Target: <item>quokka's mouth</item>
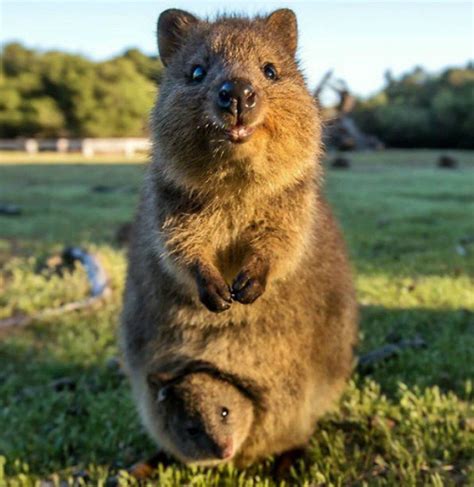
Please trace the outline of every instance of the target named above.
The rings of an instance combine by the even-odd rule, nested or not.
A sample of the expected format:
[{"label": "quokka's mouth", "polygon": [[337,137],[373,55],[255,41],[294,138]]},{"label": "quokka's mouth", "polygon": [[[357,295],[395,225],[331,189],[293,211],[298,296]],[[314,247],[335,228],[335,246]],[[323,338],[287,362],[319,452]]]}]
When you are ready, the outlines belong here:
[{"label": "quokka's mouth", "polygon": [[249,139],[255,130],[255,126],[245,126],[239,124],[228,128],[224,131],[227,138],[233,143],[243,143],[249,140]]}]

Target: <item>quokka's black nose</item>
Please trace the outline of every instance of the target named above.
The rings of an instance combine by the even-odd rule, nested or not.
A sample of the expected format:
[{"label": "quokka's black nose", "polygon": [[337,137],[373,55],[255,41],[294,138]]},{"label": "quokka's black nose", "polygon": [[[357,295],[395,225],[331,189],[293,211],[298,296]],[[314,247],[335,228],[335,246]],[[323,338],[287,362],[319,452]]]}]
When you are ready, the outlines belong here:
[{"label": "quokka's black nose", "polygon": [[222,110],[230,113],[235,116],[242,115],[252,110],[257,106],[258,98],[257,94],[251,83],[247,80],[239,78],[236,78],[231,80],[227,80],[219,87],[217,103]]}]

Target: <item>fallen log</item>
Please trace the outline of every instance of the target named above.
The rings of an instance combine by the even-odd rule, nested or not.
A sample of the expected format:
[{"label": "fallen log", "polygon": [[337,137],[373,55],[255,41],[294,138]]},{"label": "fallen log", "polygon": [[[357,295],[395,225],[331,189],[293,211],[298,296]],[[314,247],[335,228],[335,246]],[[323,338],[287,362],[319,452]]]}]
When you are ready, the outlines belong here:
[{"label": "fallen log", "polygon": [[373,372],[376,366],[393,358],[399,355],[402,350],[412,348],[418,349],[419,348],[425,348],[427,345],[425,341],[420,337],[416,337],[412,339],[401,340],[395,343],[389,343],[358,357],[356,368],[358,372],[364,375]]}]

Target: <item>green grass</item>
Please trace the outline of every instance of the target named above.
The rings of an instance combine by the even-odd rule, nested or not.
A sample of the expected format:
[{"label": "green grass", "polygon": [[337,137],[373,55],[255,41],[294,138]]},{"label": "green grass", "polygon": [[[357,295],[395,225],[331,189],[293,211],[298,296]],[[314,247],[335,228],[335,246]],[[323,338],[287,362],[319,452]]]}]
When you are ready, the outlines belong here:
[{"label": "green grass", "polygon": [[[459,170],[436,170],[437,151],[388,151],[350,155],[354,163],[350,171],[327,171],[326,191],[343,226],[356,271],[358,295],[362,308],[360,353],[371,350],[398,338],[422,337],[428,343],[426,349],[406,350],[395,359],[379,365],[368,378],[355,374],[338,410],[320,422],[312,442],[308,460],[288,483],[302,485],[473,485],[474,429],[471,380],[474,376],[474,154],[467,152],[453,152],[462,164]],[[18,313],[31,313],[87,295],[87,281],[81,269],[62,278],[37,271],[40,262],[66,245],[80,244],[99,254],[111,279],[112,296],[103,306],[37,322],[21,330],[0,333],[0,456],[0,485],[32,485],[41,479],[74,481],[78,472],[88,472],[87,482],[93,486],[137,460],[153,453],[153,446],[138,422],[127,384],[110,360],[117,355],[115,336],[125,269],[124,250],[115,244],[115,230],[132,217],[144,166],[121,161],[118,165],[108,159],[80,164],[80,159],[48,164],[43,155],[36,159],[16,157],[13,165],[3,153],[0,168],[0,201],[22,205],[24,213],[18,217],[0,216],[0,319]],[[271,459],[244,472],[227,466],[213,471],[175,467],[160,470],[160,485],[271,485]],[[96,185],[111,186],[111,192],[92,191]],[[69,387],[54,387],[58,379],[69,379]]]}]

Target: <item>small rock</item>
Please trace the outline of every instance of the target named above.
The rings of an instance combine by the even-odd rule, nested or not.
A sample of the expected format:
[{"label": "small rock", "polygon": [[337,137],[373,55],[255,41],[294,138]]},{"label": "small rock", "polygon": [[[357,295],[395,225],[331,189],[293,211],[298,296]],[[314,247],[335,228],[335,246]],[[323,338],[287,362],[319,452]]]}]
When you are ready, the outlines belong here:
[{"label": "small rock", "polygon": [[339,156],[334,159],[331,163],[331,168],[336,169],[349,169],[351,166],[351,162],[349,158]]},{"label": "small rock", "polygon": [[456,169],[458,166],[458,161],[454,158],[450,156],[446,155],[441,155],[438,160],[438,166],[439,168],[452,169]]},{"label": "small rock", "polygon": [[22,214],[22,208],[19,206],[11,204],[0,204],[0,215],[9,216],[17,216]]},{"label": "small rock", "polygon": [[97,186],[93,186],[91,189],[92,192],[101,193],[107,193],[112,192],[116,189],[114,187],[105,185],[95,185]]}]

